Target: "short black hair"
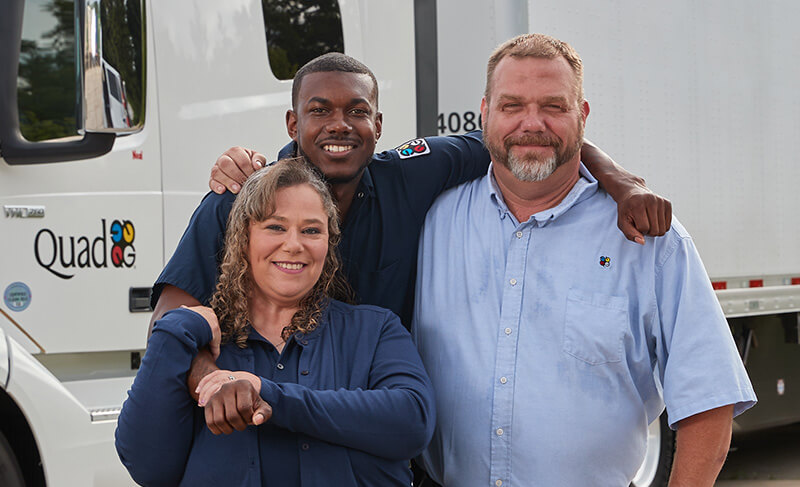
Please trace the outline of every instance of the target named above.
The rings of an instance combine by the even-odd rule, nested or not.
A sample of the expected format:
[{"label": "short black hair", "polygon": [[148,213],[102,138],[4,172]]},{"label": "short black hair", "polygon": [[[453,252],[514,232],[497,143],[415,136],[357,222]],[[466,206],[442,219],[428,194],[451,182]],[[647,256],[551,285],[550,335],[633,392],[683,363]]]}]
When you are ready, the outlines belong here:
[{"label": "short black hair", "polygon": [[322,72],[342,72],[368,75],[372,81],[373,85],[373,89],[371,94],[377,108],[378,102],[378,82],[373,72],[365,65],[356,59],[342,53],[336,52],[332,52],[324,54],[313,59],[301,67],[295,75],[292,87],[292,108],[296,109],[297,100],[302,80],[307,74]]}]

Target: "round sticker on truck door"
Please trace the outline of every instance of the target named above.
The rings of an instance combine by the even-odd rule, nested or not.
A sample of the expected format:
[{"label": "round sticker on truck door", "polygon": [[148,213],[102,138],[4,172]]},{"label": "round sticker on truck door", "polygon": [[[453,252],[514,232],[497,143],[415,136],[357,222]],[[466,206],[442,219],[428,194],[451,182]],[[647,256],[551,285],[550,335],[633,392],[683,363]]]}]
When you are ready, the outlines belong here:
[{"label": "round sticker on truck door", "polygon": [[19,312],[24,310],[29,306],[31,299],[31,292],[29,287],[25,284],[21,282],[14,282],[5,289],[4,296],[4,301],[7,307],[12,311]]}]

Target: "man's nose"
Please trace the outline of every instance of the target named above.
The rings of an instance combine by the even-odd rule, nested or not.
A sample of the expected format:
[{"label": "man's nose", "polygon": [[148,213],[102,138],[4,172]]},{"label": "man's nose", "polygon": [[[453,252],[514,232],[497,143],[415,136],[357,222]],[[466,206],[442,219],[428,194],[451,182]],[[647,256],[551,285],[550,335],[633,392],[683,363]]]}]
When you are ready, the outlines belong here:
[{"label": "man's nose", "polygon": [[532,107],[526,110],[521,121],[520,126],[525,132],[542,132],[546,131],[546,124],[544,116],[539,109],[535,107]]},{"label": "man's nose", "polygon": [[348,133],[352,130],[352,126],[350,125],[344,112],[339,110],[335,110],[331,115],[329,122],[327,126],[328,131],[336,133]]}]

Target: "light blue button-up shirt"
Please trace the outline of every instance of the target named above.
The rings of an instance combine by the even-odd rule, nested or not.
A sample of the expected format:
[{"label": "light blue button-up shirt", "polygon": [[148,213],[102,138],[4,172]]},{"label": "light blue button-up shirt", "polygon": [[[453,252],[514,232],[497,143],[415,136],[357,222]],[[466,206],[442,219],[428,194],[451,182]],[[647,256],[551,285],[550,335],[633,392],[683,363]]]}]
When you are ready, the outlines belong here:
[{"label": "light blue button-up shirt", "polygon": [[666,407],[671,425],[691,415],[732,403],[736,415],[755,404],[755,396],[725,320],[691,238],[676,219],[666,236],[647,239],[644,246],[627,241],[616,225],[616,205],[582,166],[580,179],[561,204],[519,223],[507,208],[489,170],[488,176],[446,191],[429,211],[420,242],[413,334],[434,386],[439,421],[432,441],[421,461],[433,479],[448,487],[627,486],[644,458],[647,425]]}]

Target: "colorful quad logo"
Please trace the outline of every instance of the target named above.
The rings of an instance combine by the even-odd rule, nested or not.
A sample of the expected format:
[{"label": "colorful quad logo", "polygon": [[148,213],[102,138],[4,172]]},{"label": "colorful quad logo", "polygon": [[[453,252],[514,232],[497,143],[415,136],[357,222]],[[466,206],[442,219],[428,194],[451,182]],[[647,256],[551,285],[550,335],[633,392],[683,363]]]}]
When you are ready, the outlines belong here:
[{"label": "colorful quad logo", "polygon": [[431,153],[430,148],[427,142],[424,138],[410,140],[395,149],[401,159],[405,159]]}]

